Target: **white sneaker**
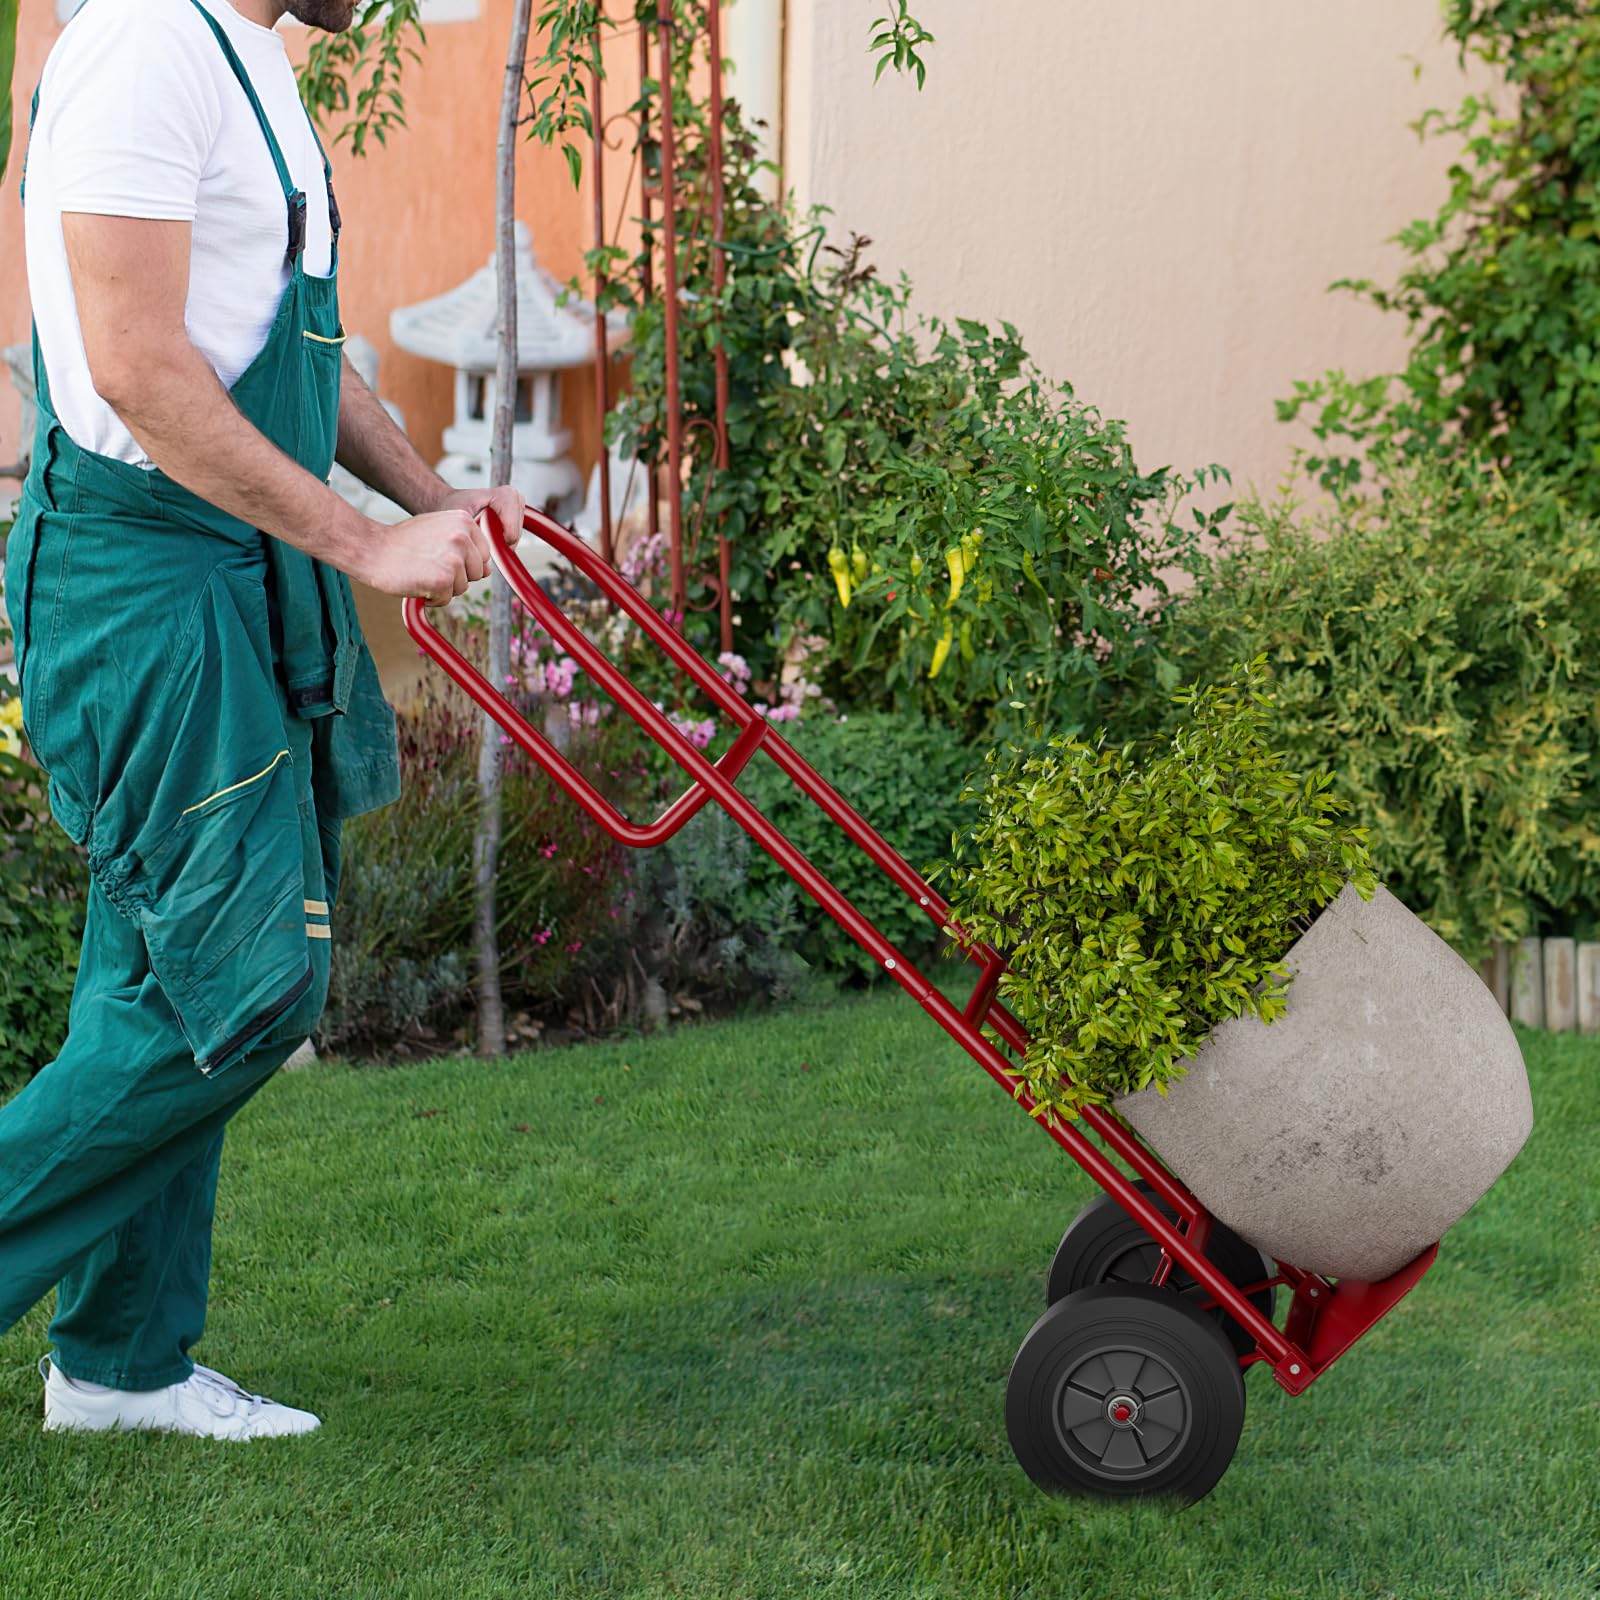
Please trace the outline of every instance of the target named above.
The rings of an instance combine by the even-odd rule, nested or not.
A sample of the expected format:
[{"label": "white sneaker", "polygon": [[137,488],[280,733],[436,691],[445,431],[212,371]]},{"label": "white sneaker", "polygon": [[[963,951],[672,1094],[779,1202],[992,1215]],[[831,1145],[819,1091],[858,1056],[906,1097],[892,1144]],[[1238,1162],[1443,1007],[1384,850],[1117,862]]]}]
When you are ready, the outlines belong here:
[{"label": "white sneaker", "polygon": [[218,1439],[244,1440],[311,1433],[321,1425],[319,1417],[247,1392],[220,1373],[198,1365],[186,1381],[151,1391],[126,1391],[79,1385],[57,1369],[47,1356],[40,1359],[39,1370],[45,1380],[44,1427],[45,1431],[95,1432],[117,1429],[160,1431]]}]

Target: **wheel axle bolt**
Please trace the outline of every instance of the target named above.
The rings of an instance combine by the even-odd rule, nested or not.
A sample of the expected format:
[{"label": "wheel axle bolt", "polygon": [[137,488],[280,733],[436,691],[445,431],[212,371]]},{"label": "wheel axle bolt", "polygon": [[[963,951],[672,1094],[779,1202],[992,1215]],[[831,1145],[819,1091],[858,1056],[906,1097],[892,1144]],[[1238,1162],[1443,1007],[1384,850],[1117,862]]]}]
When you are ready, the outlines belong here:
[{"label": "wheel axle bolt", "polygon": [[1114,1423],[1120,1425],[1136,1424],[1140,1409],[1139,1402],[1134,1396],[1124,1393],[1111,1395],[1106,1403],[1105,1416]]}]

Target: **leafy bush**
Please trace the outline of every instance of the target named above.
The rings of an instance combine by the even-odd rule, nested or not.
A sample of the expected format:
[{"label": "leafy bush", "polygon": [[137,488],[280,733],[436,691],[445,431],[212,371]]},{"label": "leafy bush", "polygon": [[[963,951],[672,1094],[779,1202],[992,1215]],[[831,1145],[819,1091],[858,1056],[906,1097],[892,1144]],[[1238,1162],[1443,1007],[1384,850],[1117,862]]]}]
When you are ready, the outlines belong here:
[{"label": "leafy bush", "polygon": [[55,823],[48,808],[45,776],[23,753],[19,736],[19,701],[0,688],[0,1094],[17,1088],[57,1054],[66,1033],[70,1000],[76,976],[87,905],[88,871],[81,853]]},{"label": "leafy bush", "polygon": [[691,990],[696,1001],[703,996],[790,1000],[809,986],[808,968],[796,949],[802,924],[798,914],[799,893],[787,877],[780,884],[752,872],[753,861],[766,858],[728,814],[713,804],[701,811],[674,837],[642,858],[631,959],[654,994],[641,1008],[645,1022],[660,1020],[652,1012],[672,995]]},{"label": "leafy bush", "polygon": [[1368,442],[1425,454],[1440,447],[1483,446],[1523,473],[1547,474],[1585,507],[1600,510],[1600,386],[1595,383],[1594,354],[1600,334],[1600,120],[1600,32],[1590,0],[1445,0],[1446,29],[1462,52],[1484,62],[1503,89],[1467,95],[1456,112],[1428,111],[1416,127],[1461,144],[1464,152],[1450,167],[1450,190],[1433,218],[1414,221],[1398,237],[1411,262],[1391,289],[1360,279],[1336,284],[1405,319],[1413,340],[1407,365],[1399,376],[1353,379],[1340,371],[1303,384],[1279,408],[1285,419],[1308,416],[1319,444],[1309,463],[1328,487],[1344,493],[1361,475],[1358,446]]},{"label": "leafy bush", "polygon": [[[960,813],[957,801],[963,782],[978,764],[978,757],[947,729],[922,719],[870,712],[839,719],[816,715],[785,731],[800,753],[919,872],[946,858]],[[932,922],[809,800],[770,762],[758,756],[741,781],[741,789],[856,907],[912,959],[938,954],[942,936]],[[795,947],[816,970],[879,977],[878,968],[848,935],[797,888],[799,900]],[[757,847],[752,857],[751,882],[763,891],[793,884],[771,857]]]},{"label": "leafy bush", "polygon": [[[1277,669],[1273,737],[1296,767],[1331,771],[1339,799],[1368,825],[1374,861],[1392,890],[1470,960],[1483,957],[1492,941],[1594,925],[1600,913],[1600,710],[1600,531],[1547,483],[1509,480],[1491,471],[1420,462],[1386,472],[1381,499],[1313,512],[1288,502],[1247,508],[1243,526],[1254,536],[1219,554],[1165,627],[1162,649],[1191,677],[1215,677],[1231,661],[1267,651]],[[1165,709],[1147,696],[1123,703],[1119,731],[1149,728]]]},{"label": "leafy bush", "polygon": [[[336,915],[329,1002],[318,1038],[329,1048],[372,1051],[427,1039],[468,1005],[472,980],[473,833],[477,807],[477,715],[455,688],[429,678],[418,700],[400,720],[403,793],[394,805],[352,820],[344,829],[345,862]],[[508,1007],[559,1004],[621,931],[627,870],[620,851],[520,753],[507,751],[497,903],[503,990]],[[572,759],[603,773],[620,769],[608,730],[580,724],[570,730]],[[543,718],[546,703],[522,688],[511,691],[524,708]],[[553,704],[561,721],[570,718],[565,701]]]},{"label": "leafy bush", "polygon": [[777,446],[762,458],[764,514],[753,559],[767,576],[746,579],[763,615],[780,619],[788,634],[818,634],[830,642],[831,667],[823,686],[850,707],[919,711],[975,737],[1011,721],[1014,701],[1043,723],[1082,730],[1097,721],[1120,678],[1156,680],[1147,627],[1170,597],[1164,572],[1190,564],[1199,540],[1227,511],[1179,518],[1179,501],[1221,472],[1211,468],[1191,479],[1138,469],[1121,423],[1102,416],[1034,366],[1015,328],[962,320],[954,327],[912,315],[908,289],[890,290],[846,263],[812,302],[794,337],[810,381],[775,390],[765,400]]},{"label": "leafy bush", "polygon": [[1040,1106],[1073,1116],[1081,1106],[1176,1080],[1215,1023],[1248,1013],[1269,1022],[1285,1009],[1286,950],[1348,878],[1368,898],[1375,888],[1362,830],[1333,820],[1339,808],[1325,774],[1296,777],[1268,741],[1272,707],[1265,662],[1258,659],[1225,686],[1179,691],[1185,719],[1168,740],[1149,749],[1057,735],[993,752],[983,780],[966,793],[982,812],[960,839],[949,873],[954,914],[968,933],[995,945],[1009,961],[1000,989],[1032,1036],[1020,1073]]}]

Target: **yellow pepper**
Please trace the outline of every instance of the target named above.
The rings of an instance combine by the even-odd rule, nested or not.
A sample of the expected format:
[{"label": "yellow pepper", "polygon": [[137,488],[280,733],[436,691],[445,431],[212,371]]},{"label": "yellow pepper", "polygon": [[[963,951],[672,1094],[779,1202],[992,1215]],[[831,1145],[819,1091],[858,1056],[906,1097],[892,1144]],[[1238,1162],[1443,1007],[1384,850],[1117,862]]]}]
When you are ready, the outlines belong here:
[{"label": "yellow pepper", "polygon": [[950,582],[950,592],[946,603],[947,609],[955,605],[961,591],[965,574],[963,553],[959,546],[952,546],[946,550],[946,559]]},{"label": "yellow pepper", "polygon": [[923,561],[919,554],[913,553],[910,559],[910,569],[911,575],[914,579],[920,576],[924,567]]},{"label": "yellow pepper", "polygon": [[850,563],[844,552],[837,545],[828,552],[828,563],[836,583],[841,607],[848,608],[851,596]]},{"label": "yellow pepper", "polygon": [[972,642],[972,622],[970,618],[963,622],[959,635],[959,645],[961,657],[966,661],[971,662],[974,658],[974,650]]},{"label": "yellow pepper", "polygon": [[962,537],[960,546],[964,574],[969,577],[976,568],[980,546],[983,539],[982,529],[975,528]]},{"label": "yellow pepper", "polygon": [[947,618],[943,634],[935,647],[929,671],[930,679],[936,678],[942,669],[951,648],[953,637],[953,623]]},{"label": "yellow pepper", "polygon": [[855,584],[859,586],[865,581],[868,575],[869,566],[867,556],[857,545],[852,551],[851,564]]}]

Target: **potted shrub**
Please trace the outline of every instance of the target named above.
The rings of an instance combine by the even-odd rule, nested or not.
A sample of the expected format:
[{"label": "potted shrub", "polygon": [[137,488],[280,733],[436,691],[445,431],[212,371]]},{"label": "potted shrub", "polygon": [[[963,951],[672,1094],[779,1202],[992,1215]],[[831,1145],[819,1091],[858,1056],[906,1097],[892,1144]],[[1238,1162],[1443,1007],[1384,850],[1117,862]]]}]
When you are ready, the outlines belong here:
[{"label": "potted shrub", "polygon": [[1009,961],[1000,991],[1033,1037],[1019,1073],[1045,1112],[1073,1116],[1085,1104],[1112,1104],[1223,1224],[1274,1257],[1327,1275],[1377,1280],[1405,1265],[1468,1210],[1511,1161],[1531,1130],[1531,1103],[1519,1049],[1508,1023],[1474,970],[1376,881],[1363,830],[1340,819],[1327,774],[1293,775],[1268,743],[1271,699],[1265,658],[1257,658],[1224,685],[1178,691],[1187,715],[1171,737],[1149,750],[1057,735],[998,750],[967,795],[981,806],[949,866],[955,915],[970,934],[994,943]]}]

